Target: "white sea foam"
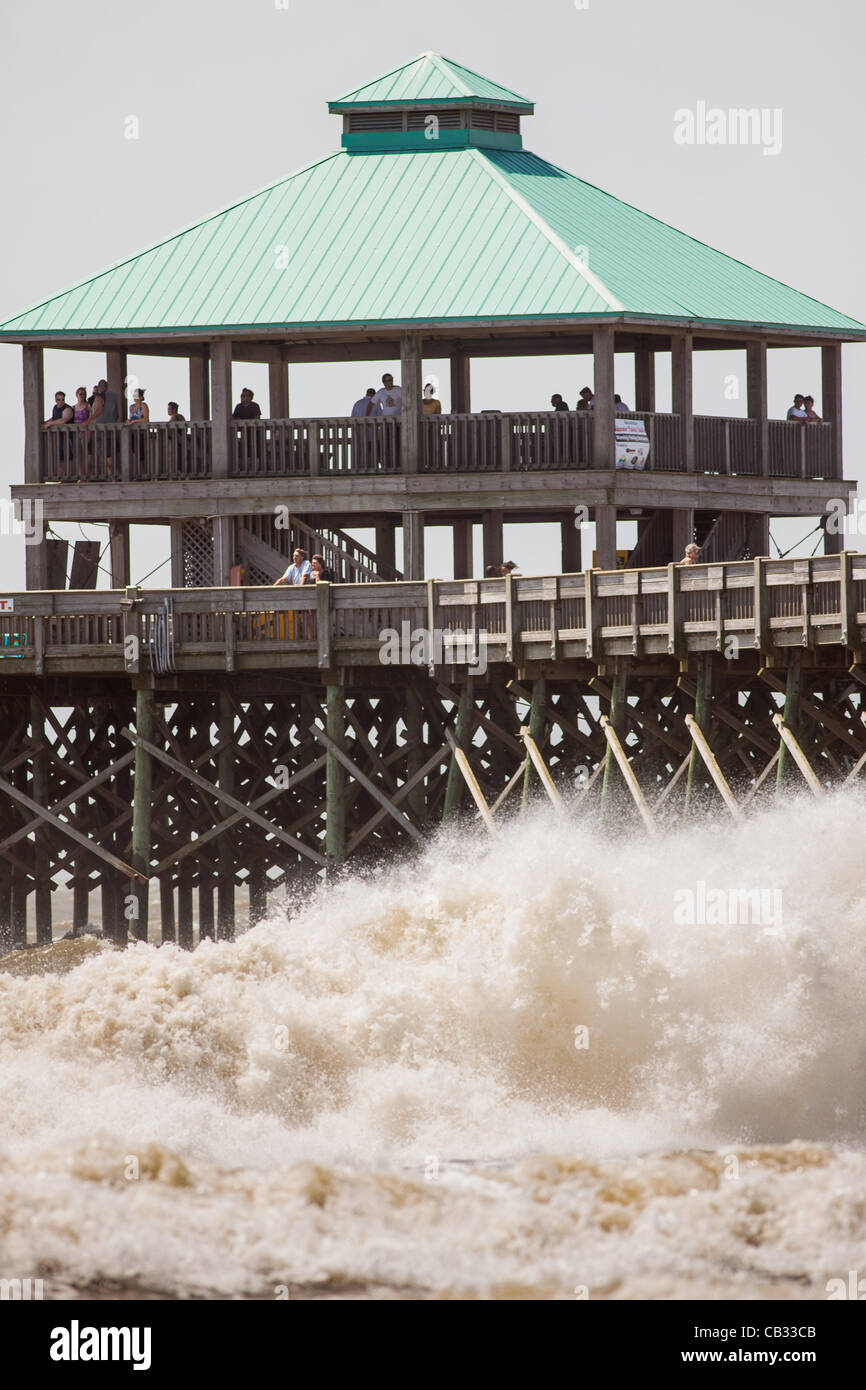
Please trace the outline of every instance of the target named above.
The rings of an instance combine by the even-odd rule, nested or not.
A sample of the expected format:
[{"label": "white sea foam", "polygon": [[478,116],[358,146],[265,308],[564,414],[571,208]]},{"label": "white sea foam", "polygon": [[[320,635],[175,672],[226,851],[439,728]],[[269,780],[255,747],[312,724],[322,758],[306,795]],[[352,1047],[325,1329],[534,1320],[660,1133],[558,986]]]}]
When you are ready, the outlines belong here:
[{"label": "white sea foam", "polygon": [[[766,811],[744,826],[695,824],[654,840],[563,826],[542,812],[505,827],[494,843],[467,834],[443,836],[418,858],[362,880],[349,876],[292,914],[280,909],[234,944],[204,944],[194,954],[140,945],[87,957],[72,973],[24,978],[0,975],[0,1164],[6,1226],[0,1221],[0,1274],[46,1272],[78,1286],[110,1279],[174,1292],[271,1293],[275,1284],[341,1283],[487,1292],[519,1285],[561,1297],[583,1283],[596,1292],[683,1296],[698,1290],[823,1296],[822,1281],[853,1269],[866,1232],[863,1073],[866,1050],[866,907],[862,882],[865,799],[855,793]],[[675,895],[702,880],[708,888],[781,890],[782,918],[766,924],[677,925]],[[140,1179],[123,1176],[135,1156]]]}]

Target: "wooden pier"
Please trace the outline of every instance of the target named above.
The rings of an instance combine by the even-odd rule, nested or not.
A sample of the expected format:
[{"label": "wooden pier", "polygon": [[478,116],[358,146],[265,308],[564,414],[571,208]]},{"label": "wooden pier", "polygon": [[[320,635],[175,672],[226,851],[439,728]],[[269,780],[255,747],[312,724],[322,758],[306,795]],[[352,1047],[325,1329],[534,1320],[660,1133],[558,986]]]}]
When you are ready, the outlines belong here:
[{"label": "wooden pier", "polygon": [[6,947],[51,939],[52,887],[69,878],[78,930],[96,893],[107,933],[116,941],[146,936],[150,893],[158,893],[162,938],[193,946],[196,935],[233,936],[238,892],[248,893],[251,921],[265,912],[269,893],[286,886],[303,892],[317,875],[413,849],[440,823],[480,815],[487,827],[536,796],[553,798],[557,815],[603,817],[629,834],[702,806],[725,816],[780,790],[830,788],[858,775],[865,758],[866,555],[847,553],[813,558],[485,580],[194,590],[19,593],[0,617],[0,934]]}]

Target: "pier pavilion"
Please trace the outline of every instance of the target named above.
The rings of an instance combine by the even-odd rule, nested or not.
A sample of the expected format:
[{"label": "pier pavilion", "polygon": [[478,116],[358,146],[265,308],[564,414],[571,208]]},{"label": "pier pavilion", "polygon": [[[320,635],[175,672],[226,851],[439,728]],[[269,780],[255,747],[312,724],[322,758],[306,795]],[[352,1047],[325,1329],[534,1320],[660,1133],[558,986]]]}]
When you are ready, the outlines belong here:
[{"label": "pier pavilion", "polygon": [[[341,579],[396,578],[395,529],[402,526],[405,579],[424,578],[424,522],[453,527],[455,578],[471,578],[471,525],[483,522],[485,564],[503,559],[502,520],[561,522],[563,573],[585,565],[573,509],[582,504],[597,526],[597,565],[615,566],[617,517],[638,522],[633,566],[668,563],[696,538],[708,562],[769,554],[768,525],[774,515],[815,517],[854,487],[843,480],[841,345],[866,338],[865,326],[639,211],[523,148],[533,102],[436,54],[427,54],[328,103],[343,127],[341,147],[259,192],[0,325],[0,339],[24,347],[25,478],[12,497],[41,501],[44,521],[102,522],[110,527],[112,584],[127,585],[129,522],[172,525],[172,586],[226,584],[238,559],[251,582],[274,580],[300,536],[324,546]],[[190,420],[183,428],[155,421],[137,428],[44,429],[43,351],[48,347],[104,351],[106,380],[122,400],[129,352],[170,356],[188,363]],[[471,411],[473,359],[538,355],[593,355],[592,412],[482,411]],[[370,420],[293,418],[289,401],[292,363],[399,361],[403,416]],[[767,354],[803,345],[821,349],[822,424],[800,429],[767,417]],[[692,373],[694,354],[723,348],[743,353],[745,417],[694,415]],[[634,417],[644,421],[651,446],[644,471],[615,470],[614,362],[619,353],[634,359]],[[268,419],[232,422],[231,363],[268,363]],[[420,411],[423,358],[450,359],[450,412],[428,417]],[[62,587],[63,556],[44,545],[27,547],[27,588]],[[655,411],[656,363],[670,362],[671,412]],[[350,523],[376,532],[374,554],[345,535]],[[281,528],[274,517],[287,507],[295,527]],[[582,385],[575,367],[571,403]]]},{"label": "pier pavilion", "polygon": [[[330,103],[343,125],[341,148],[259,193],[0,325],[0,339],[24,347],[25,473],[12,498],[42,504],[27,557],[27,592],[4,596],[0,612],[0,942],[50,941],[53,885],[71,883],[78,929],[96,892],[110,937],[146,936],[150,885],[158,886],[162,939],[233,935],[238,887],[260,916],[274,888],[413,845],[474,800],[488,824],[507,796],[577,793],[585,810],[610,807],[619,775],[645,824],[684,797],[721,796],[735,818],[749,799],[801,775],[816,793],[866,766],[866,558],[841,551],[841,533],[827,525],[824,557],[767,560],[770,518],[821,515],[855,488],[843,478],[841,344],[866,339],[865,326],[641,213],[522,148],[532,102],[448,60],[429,54]],[[104,351],[106,380],[123,402],[128,354],[167,355],[189,363],[190,421],[43,430],[45,348]],[[591,412],[471,412],[472,360],[542,354],[593,356]],[[291,364],[390,359],[399,364],[403,410],[395,418],[295,418],[290,411]],[[471,578],[471,525],[483,523],[485,562],[501,559],[503,519],[561,524],[561,572],[539,577]],[[805,346],[821,348],[823,424],[802,426],[768,418],[767,352]],[[691,389],[694,353],[721,348],[744,353],[747,417],[695,416]],[[65,549],[43,529],[60,520],[107,524],[113,588],[98,592],[81,552],[67,590]],[[172,588],[145,591],[129,584],[130,522],[172,526]],[[651,445],[644,470],[616,470],[615,360],[634,357],[635,409]],[[271,393],[267,419],[232,420],[231,365],[236,362],[267,362]],[[344,583],[270,589],[299,538],[320,546]],[[453,526],[455,580],[424,578],[424,523]],[[435,356],[451,361],[451,412],[421,414],[422,362]],[[400,640],[386,665],[381,633],[424,630],[452,639],[426,652]],[[615,570],[617,516],[639,523],[627,570]],[[655,411],[656,364],[670,359],[672,411]],[[580,552],[579,505],[596,522],[596,566]],[[703,563],[683,570],[671,563],[694,538]],[[347,527],[371,528],[375,546],[359,546]],[[467,628],[483,636],[483,651],[458,639]],[[396,528],[403,532],[403,573],[396,571]],[[230,584],[236,559],[246,583]]]}]

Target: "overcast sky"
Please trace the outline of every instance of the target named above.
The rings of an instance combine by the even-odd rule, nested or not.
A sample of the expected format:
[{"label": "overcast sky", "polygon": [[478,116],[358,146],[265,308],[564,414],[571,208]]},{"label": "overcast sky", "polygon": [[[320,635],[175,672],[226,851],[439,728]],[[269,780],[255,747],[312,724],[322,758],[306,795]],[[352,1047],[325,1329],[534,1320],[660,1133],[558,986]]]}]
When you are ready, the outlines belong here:
[{"label": "overcast sky", "polygon": [[[52,295],[289,173],[340,145],[341,120],[327,112],[327,100],[431,48],[535,100],[537,114],[522,121],[525,147],[659,218],[859,319],[866,320],[866,277],[863,270],[863,43],[866,24],[861,0],[733,0],[712,7],[689,0],[534,0],[437,0],[436,5],[354,4],[341,0],[125,0],[96,10],[72,0],[42,0],[38,6],[6,6],[0,62],[3,121],[4,253],[0,261],[0,320]],[[573,402],[589,364],[560,358],[475,364],[472,408],[545,409],[554,389]],[[677,110],[720,107],[781,111],[780,153],[765,154],[761,145],[683,145],[674,140]],[[307,366],[292,370],[292,410],[297,416],[344,413],[376,376],[368,366]],[[0,497],[23,474],[20,348],[0,345]],[[860,480],[866,416],[866,346],[844,348],[846,477]],[[795,389],[821,394],[818,352],[770,353],[770,413],[782,415]],[[695,409],[708,414],[745,414],[745,400],[725,398],[725,377],[744,370],[735,354],[698,358]],[[189,413],[185,366],[131,357],[130,368],[147,387],[153,419],[171,396]],[[93,384],[104,362],[93,354],[47,353],[46,392]],[[546,530],[508,527],[505,549],[527,572],[559,568]],[[167,532],[136,528],[132,578],[139,579],[168,555]],[[0,588],[23,588],[23,544],[0,534]],[[428,536],[428,573],[450,574],[450,547],[440,531]],[[245,366],[239,372],[266,402],[264,370]],[[773,529],[786,546],[810,526],[800,521]],[[427,364],[442,375],[442,401],[448,405],[446,364]],[[129,116],[138,117],[139,139],[125,139]],[[633,378],[624,374],[617,387],[629,401]],[[78,536],[79,527],[56,527],[57,533]],[[162,568],[147,583],[169,583]]]}]

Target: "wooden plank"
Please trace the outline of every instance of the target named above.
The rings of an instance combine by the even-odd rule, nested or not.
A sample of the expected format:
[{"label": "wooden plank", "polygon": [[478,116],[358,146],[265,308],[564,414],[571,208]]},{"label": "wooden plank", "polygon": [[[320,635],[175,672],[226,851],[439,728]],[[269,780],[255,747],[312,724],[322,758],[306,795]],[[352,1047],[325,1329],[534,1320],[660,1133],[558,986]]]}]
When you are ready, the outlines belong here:
[{"label": "wooden plank", "polygon": [[807,759],[799,743],[781,715],[777,712],[773,716],[773,722],[800,770],[814,796],[821,799],[824,795],[824,789]]},{"label": "wooden plank", "polygon": [[461,772],[489,833],[495,835],[496,829],[491,812],[480,786],[464,751],[458,744],[450,727],[445,732],[454,757]]},{"label": "wooden plank", "polygon": [[[157,876],[173,865],[181,861],[192,854],[198,853],[204,845],[217,838],[224,832],[245,819],[245,812],[238,811],[213,825],[209,830],[203,832],[194,840],[189,842],[160,861],[153,869],[153,875]],[[323,755],[287,780],[285,788],[271,788],[251,803],[249,809],[257,812],[295,785],[322,768],[326,762],[326,756]]]},{"label": "wooden plank", "polygon": [[520,732],[529,757],[532,762],[548,796],[555,808],[564,816],[566,809],[565,804],[554,783],[548,768],[528,727],[522,726]]},{"label": "wooden plank", "polygon": [[352,761],[323,730],[314,724],[310,728],[309,733],[331,753],[360,785],[372,795],[401,828],[407,831],[416,842],[423,843],[423,836],[414,825],[394,804]]},{"label": "wooden plank", "polygon": [[128,727],[119,731],[133,744],[144,747],[148,753],[217,800],[238,811],[246,818],[322,867],[327,867],[325,858],[242,803],[152,744],[138,737]]},{"label": "wooden plank", "polygon": [[0,789],[16,801],[59,830],[66,836],[128,877],[147,882],[147,877],[76,830],[51,812],[41,807],[34,801],[4,779],[0,777]]},{"label": "wooden plank", "polygon": [[692,715],[686,713],[685,720],[687,728],[699,751],[716,786],[723,798],[735,821],[741,822],[743,817],[735,798],[702,731]]},{"label": "wooden plank", "polygon": [[646,828],[651,834],[657,829],[654,818],[623,748],[611,722],[606,715],[602,715],[600,721],[604,734],[623,775],[627,786],[640,814]]}]

